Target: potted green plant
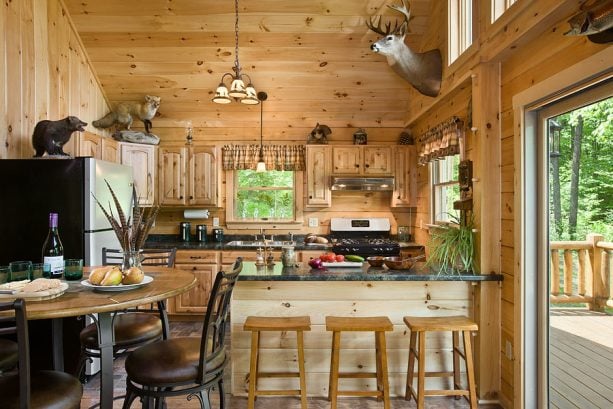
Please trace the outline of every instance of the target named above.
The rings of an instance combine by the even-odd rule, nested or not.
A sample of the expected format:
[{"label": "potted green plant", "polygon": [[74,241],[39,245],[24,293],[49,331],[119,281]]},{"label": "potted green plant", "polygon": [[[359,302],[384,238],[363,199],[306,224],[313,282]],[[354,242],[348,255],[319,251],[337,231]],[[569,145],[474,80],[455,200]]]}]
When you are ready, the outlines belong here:
[{"label": "potted green plant", "polygon": [[426,265],[427,266],[437,269],[439,274],[457,274],[466,273],[473,274],[477,272],[478,268],[476,261],[474,222],[474,218],[472,213],[461,218],[450,214],[451,224],[438,226],[430,230],[430,238],[428,243],[429,255]]}]

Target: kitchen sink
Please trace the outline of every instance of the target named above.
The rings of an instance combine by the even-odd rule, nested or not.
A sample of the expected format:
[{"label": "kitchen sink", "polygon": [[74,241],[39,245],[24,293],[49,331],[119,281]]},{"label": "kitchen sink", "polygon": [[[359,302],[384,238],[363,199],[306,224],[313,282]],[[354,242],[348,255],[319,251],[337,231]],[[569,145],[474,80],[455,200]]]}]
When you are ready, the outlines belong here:
[{"label": "kitchen sink", "polygon": [[281,247],[287,245],[295,245],[295,242],[287,241],[265,241],[267,242],[261,241],[240,241],[231,241],[225,244],[226,246],[230,246],[250,248],[267,247]]}]

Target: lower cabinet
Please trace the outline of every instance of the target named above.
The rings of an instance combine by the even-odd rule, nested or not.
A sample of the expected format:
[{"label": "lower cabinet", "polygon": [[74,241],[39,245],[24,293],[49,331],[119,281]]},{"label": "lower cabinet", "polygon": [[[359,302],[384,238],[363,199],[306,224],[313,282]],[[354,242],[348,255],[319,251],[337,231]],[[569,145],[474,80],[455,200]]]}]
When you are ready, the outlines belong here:
[{"label": "lower cabinet", "polygon": [[178,250],[176,254],[175,264],[175,268],[186,270],[193,273],[197,280],[197,285],[191,290],[176,297],[168,302],[168,312],[171,314],[184,315],[202,315],[206,310],[214,278],[219,269],[219,252],[215,251],[197,250]]}]

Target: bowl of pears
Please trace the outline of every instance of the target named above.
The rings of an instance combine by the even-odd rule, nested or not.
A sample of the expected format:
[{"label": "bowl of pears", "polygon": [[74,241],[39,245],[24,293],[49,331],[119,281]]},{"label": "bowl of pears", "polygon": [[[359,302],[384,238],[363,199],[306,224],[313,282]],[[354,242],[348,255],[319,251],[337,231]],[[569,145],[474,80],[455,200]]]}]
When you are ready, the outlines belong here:
[{"label": "bowl of pears", "polygon": [[106,286],[133,285],[142,283],[145,277],[144,272],[138,267],[131,267],[123,272],[119,266],[103,266],[93,269],[91,272],[88,279],[89,283],[95,286]]}]

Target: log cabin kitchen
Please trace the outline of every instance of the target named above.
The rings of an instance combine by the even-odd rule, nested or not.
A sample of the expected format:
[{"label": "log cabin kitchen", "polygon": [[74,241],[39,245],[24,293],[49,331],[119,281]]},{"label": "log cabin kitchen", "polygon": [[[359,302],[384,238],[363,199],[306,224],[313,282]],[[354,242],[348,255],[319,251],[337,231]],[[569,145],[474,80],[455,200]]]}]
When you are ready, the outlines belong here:
[{"label": "log cabin kitchen", "polygon": [[[296,2],[285,0],[198,0],[152,1],[12,0],[0,6],[0,115],[1,223],[0,280],[15,282],[11,263],[21,259],[39,263],[52,212],[63,243],[63,258],[84,260],[84,281],[71,281],[52,297],[21,297],[12,290],[0,295],[0,303],[15,305],[17,337],[0,335],[2,396],[28,382],[34,408],[42,388],[35,380],[37,369],[71,373],[51,381],[72,382],[76,403],[56,393],[59,407],[122,407],[124,399],[134,407],[160,399],[170,408],[212,407],[335,408],[581,408],[613,407],[613,387],[592,373],[613,370],[612,345],[603,368],[581,372],[594,385],[581,389],[579,380],[560,378],[551,363],[550,306],[564,301],[583,302],[612,331],[611,239],[595,232],[576,245],[548,240],[548,160],[556,140],[548,119],[560,104],[566,111],[613,96],[613,2],[609,0],[329,0]],[[128,251],[143,259],[134,266],[116,228],[103,219],[119,262],[70,226],[83,198],[117,218],[121,201],[143,242]],[[142,268],[149,281],[113,291],[94,286],[87,274],[110,264]],[[155,316],[158,337],[126,351],[118,351],[121,315]],[[82,181],[64,180],[60,168],[78,166],[104,175],[94,191],[76,189]],[[104,296],[99,309],[44,315],[71,298]],[[194,388],[174,395],[169,391],[186,387],[179,349],[194,344]],[[22,376],[23,341],[17,300],[25,299],[31,372]],[[581,283],[571,285],[571,255],[563,254],[564,275],[552,256],[578,248]],[[102,369],[79,362],[93,327],[93,349],[101,349]],[[222,352],[199,363],[201,337],[209,336],[206,349]],[[148,251],[169,252],[162,266],[146,263]],[[464,253],[443,241],[450,231],[466,244]],[[130,188],[122,197],[115,169],[128,175]],[[158,311],[131,311],[138,304],[157,304]],[[562,295],[549,280],[565,280]],[[16,340],[10,352],[2,338]]]}]

